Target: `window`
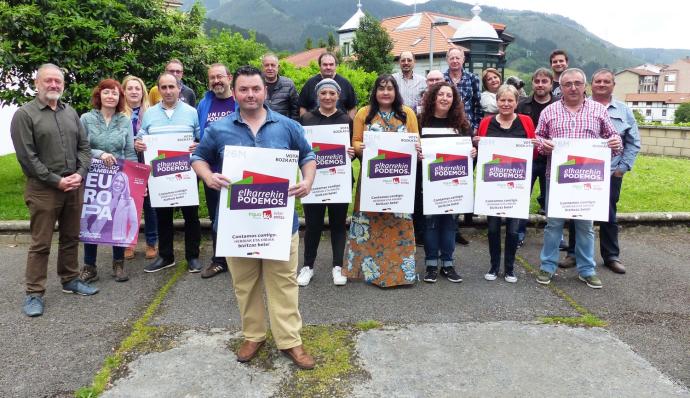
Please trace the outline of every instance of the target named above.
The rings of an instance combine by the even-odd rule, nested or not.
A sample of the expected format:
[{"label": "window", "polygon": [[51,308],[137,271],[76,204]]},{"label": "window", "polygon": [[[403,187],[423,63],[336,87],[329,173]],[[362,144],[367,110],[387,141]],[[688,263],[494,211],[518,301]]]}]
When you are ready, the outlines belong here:
[{"label": "window", "polygon": [[648,101],[646,103],[647,106],[652,106],[652,102]]},{"label": "window", "polygon": [[638,106],[638,101],[633,101],[632,105],[634,106]]},{"label": "window", "polygon": [[674,92],[675,90],[675,84],[665,84],[664,89],[665,92]]},{"label": "window", "polygon": [[343,55],[348,56],[350,55],[350,43],[346,42],[347,43],[343,43]]},{"label": "window", "polygon": [[652,114],[652,113],[651,109],[647,109],[646,112],[646,116],[651,116]]},{"label": "window", "polygon": [[668,110],[664,109],[662,111],[662,115],[664,118],[667,114],[667,111]]},{"label": "window", "polygon": [[663,79],[667,82],[675,82],[676,80],[676,75],[675,73],[671,73],[666,75],[665,74],[665,79]]}]

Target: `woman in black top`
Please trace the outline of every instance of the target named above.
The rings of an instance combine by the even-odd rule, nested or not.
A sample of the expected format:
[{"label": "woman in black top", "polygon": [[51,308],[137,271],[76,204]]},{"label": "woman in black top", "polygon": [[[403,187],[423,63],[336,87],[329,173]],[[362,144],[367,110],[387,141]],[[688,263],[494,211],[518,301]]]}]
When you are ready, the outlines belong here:
[{"label": "woman in black top", "polygon": [[[471,137],[472,132],[471,126],[464,112],[464,107],[454,86],[446,82],[441,82],[431,87],[427,95],[420,121],[421,138],[451,137],[464,136]],[[457,226],[457,214],[441,214],[439,215],[428,215],[425,220],[424,241],[426,271],[424,281],[431,283],[436,282],[439,262],[441,263],[441,275],[445,276],[450,282],[462,282],[461,278],[454,268],[453,257],[455,246],[455,237]],[[437,135],[429,135],[425,134],[424,128],[448,128],[453,130],[449,134]],[[476,149],[472,148],[472,158],[476,157]]]},{"label": "woman in black top", "polygon": [[[306,225],[304,239],[304,265],[298,274],[297,281],[299,286],[307,286],[314,274],[314,264],[324,224],[324,217],[327,208],[329,221],[333,259],[332,277],[335,285],[345,285],[347,281],[346,277],[342,275],[342,268],[345,248],[346,222],[348,203],[330,203],[328,204],[303,204],[304,216]],[[318,106],[315,110],[303,114],[300,118],[300,122],[303,126],[348,124],[350,132],[350,142],[352,138],[352,120],[347,114],[335,107],[342,89],[335,80],[326,78],[320,81],[316,86],[316,91]],[[348,147],[348,154],[354,158],[354,148]]]}]

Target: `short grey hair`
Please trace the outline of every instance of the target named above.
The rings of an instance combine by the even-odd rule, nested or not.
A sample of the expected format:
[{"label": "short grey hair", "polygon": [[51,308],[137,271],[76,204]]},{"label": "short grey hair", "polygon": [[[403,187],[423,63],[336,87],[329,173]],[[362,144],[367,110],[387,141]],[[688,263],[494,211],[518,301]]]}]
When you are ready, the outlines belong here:
[{"label": "short grey hair", "polygon": [[559,84],[560,84],[564,77],[564,76],[572,74],[580,74],[585,84],[587,84],[587,78],[585,73],[582,69],[576,68],[569,68],[562,72],[559,78]]},{"label": "short grey hair", "polygon": [[158,88],[160,85],[160,79],[165,76],[169,76],[175,79],[177,86],[177,87],[181,89],[182,88],[182,84],[181,80],[176,78],[173,74],[166,72],[164,72],[159,75],[159,76],[156,84]]},{"label": "short grey hair", "polygon": [[592,80],[594,80],[596,76],[606,73],[606,74],[610,74],[612,78],[612,82],[615,83],[615,75],[613,71],[607,68],[601,68],[597,70],[592,74]]},{"label": "short grey hair", "polygon": [[513,85],[507,84],[502,84],[498,89],[496,93],[496,99],[498,100],[502,95],[507,93],[513,95],[517,103],[519,100],[520,95],[518,91]]},{"label": "short grey hair", "polygon": [[279,61],[278,57],[275,53],[269,52],[265,54],[261,57],[261,59],[262,65],[266,58],[274,58],[276,61],[277,62]]},{"label": "short grey hair", "polygon": [[40,76],[43,71],[47,69],[53,69],[59,72],[63,80],[64,80],[64,71],[58,66],[52,63],[43,63],[37,70],[36,75],[36,79]]}]

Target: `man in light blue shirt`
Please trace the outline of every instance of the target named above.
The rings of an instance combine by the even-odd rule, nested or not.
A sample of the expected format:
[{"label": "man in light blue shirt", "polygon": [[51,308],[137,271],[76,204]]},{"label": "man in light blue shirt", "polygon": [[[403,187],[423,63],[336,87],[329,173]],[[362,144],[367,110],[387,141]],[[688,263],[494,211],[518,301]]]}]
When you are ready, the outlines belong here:
[{"label": "man in light blue shirt", "polygon": [[[239,110],[216,122],[206,129],[203,139],[192,156],[192,167],[209,188],[218,190],[229,185],[229,180],[226,176],[212,171],[223,162],[225,145],[288,149],[299,151],[299,164],[304,178],[298,183],[288,188],[288,194],[300,198],[309,194],[315,174],[316,166],[315,155],[305,138],[303,128],[294,121],[269,109],[265,104],[267,93],[261,71],[253,67],[243,65],[233,75],[235,99],[239,106]],[[262,279],[267,299],[271,330],[276,346],[301,369],[312,369],[315,363],[312,357],[304,350],[300,334],[302,322],[298,307],[298,287],[296,277],[299,240],[297,214],[293,217],[292,235],[289,260],[285,261],[232,257],[227,258],[242,321],[242,331],[245,339],[237,353],[237,361],[248,362],[255,356],[266,340],[266,324],[264,296],[261,287]]]},{"label": "man in light blue shirt", "polygon": [[[197,145],[200,137],[199,121],[196,109],[178,99],[182,83],[169,73],[164,73],[159,76],[157,86],[162,98],[160,102],[148,109],[143,118],[141,128],[135,141],[135,150],[142,152],[146,150],[146,146],[142,140],[143,135],[156,134],[168,134],[185,133],[194,135],[194,143],[189,147],[189,151],[193,152]],[[158,222],[159,246],[159,256],[144,268],[144,272],[156,272],[175,265],[173,246],[174,234],[173,219],[175,207],[158,207],[156,211]],[[185,234],[185,254],[189,272],[200,272],[202,267],[199,258],[199,250],[201,234],[198,213],[198,206],[180,206],[185,222],[184,230]]]}]

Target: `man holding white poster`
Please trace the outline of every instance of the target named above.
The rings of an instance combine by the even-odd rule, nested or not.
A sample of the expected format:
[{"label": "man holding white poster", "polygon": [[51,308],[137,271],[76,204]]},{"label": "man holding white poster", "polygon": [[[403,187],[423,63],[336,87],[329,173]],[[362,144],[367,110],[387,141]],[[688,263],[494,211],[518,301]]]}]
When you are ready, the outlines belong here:
[{"label": "man holding white poster", "polygon": [[[563,95],[562,99],[546,107],[540,117],[536,132],[539,142],[539,151],[548,156],[547,177],[547,225],[544,231],[544,245],[541,252],[541,267],[536,281],[541,284],[549,284],[557,267],[559,256],[559,244],[563,232],[564,218],[552,217],[548,190],[558,176],[554,175],[552,181],[549,177],[552,159],[550,155],[555,147],[554,139],[560,138],[581,139],[606,139],[608,147],[617,155],[622,149],[622,141],[608,115],[605,107],[585,97],[586,77],[582,69],[572,68],[563,72],[560,77],[560,85]],[[603,286],[595,271],[593,220],[573,219],[576,231],[576,246],[575,250],[577,271],[580,279],[590,287],[597,289]]]},{"label": "man holding white poster", "polygon": [[[144,272],[156,272],[175,265],[173,246],[174,233],[173,220],[175,207],[180,207],[185,221],[185,255],[189,272],[200,272],[202,267],[198,259],[201,234],[198,212],[198,186],[197,181],[189,169],[189,154],[196,148],[200,133],[198,114],[194,108],[179,100],[182,83],[169,73],[162,73],[158,80],[157,87],[162,96],[162,101],[148,109],[143,118],[141,127],[134,145],[137,152],[144,152],[146,162],[152,166],[152,175],[149,179],[151,202],[156,211],[158,222],[159,244],[159,256],[144,268]],[[156,190],[151,188],[158,176],[170,180],[175,188],[168,193],[167,198],[159,197],[164,203],[156,201]],[[159,146],[148,148],[143,138],[150,135],[151,143],[162,141]],[[188,199],[192,202],[184,201],[180,205],[181,199]],[[179,200],[175,199],[178,195],[182,196]]]},{"label": "man holding white poster", "polygon": [[[215,123],[207,129],[202,141],[192,156],[192,167],[210,188],[218,190],[229,187],[232,181],[228,176],[231,172],[223,170],[227,174],[213,173],[211,167],[224,163],[226,146],[276,148],[292,154],[284,159],[288,165],[295,161],[301,169],[303,178],[300,182],[287,188],[287,195],[301,198],[309,194],[316,170],[315,156],[305,138],[303,128],[294,121],[268,109],[265,105],[266,87],[260,70],[250,66],[244,66],[237,69],[233,77],[235,98],[240,107],[238,111]],[[277,347],[301,369],[312,369],[315,363],[312,357],[304,350],[300,334],[302,323],[298,307],[298,287],[296,277],[299,241],[297,215],[293,212],[288,261],[233,257],[227,258],[242,321],[242,331],[245,339],[237,353],[237,361],[247,362],[254,358],[266,340],[266,324],[264,294],[261,288],[262,278],[268,303],[271,330]],[[256,174],[245,177],[253,183],[262,180],[270,185],[284,184],[284,179],[272,176],[263,176]],[[219,246],[228,238],[219,230]],[[221,212],[219,221],[223,220],[225,215]],[[291,166],[285,169],[294,170]]]}]

